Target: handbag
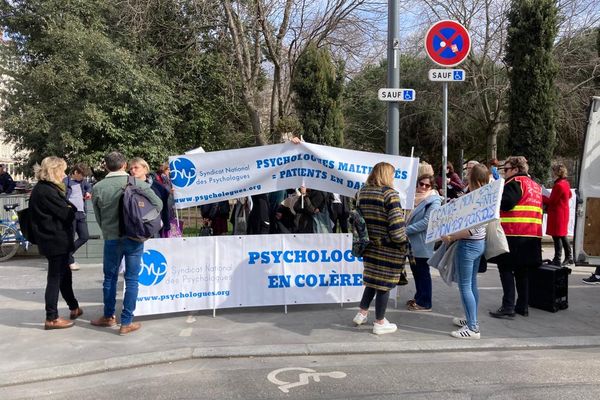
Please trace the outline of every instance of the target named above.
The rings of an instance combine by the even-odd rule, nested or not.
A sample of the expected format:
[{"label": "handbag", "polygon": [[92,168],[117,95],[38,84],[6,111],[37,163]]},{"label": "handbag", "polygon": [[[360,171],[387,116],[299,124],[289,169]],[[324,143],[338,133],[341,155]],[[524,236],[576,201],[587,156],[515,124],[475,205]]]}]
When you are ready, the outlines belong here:
[{"label": "handbag", "polygon": [[23,235],[29,242],[33,244],[38,244],[34,236],[33,223],[30,208],[26,208],[21,210],[17,211],[18,218],[20,230]]},{"label": "handbag", "polygon": [[508,244],[506,236],[499,220],[492,220],[487,224],[486,231],[486,236],[484,256],[488,260],[503,254],[505,253],[509,253],[510,250]]}]

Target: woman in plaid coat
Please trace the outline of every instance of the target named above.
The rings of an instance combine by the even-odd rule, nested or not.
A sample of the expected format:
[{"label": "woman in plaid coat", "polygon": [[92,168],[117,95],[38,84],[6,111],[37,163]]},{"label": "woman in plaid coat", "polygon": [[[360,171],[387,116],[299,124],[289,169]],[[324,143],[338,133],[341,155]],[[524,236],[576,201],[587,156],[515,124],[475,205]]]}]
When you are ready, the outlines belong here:
[{"label": "woman in plaid coat", "polygon": [[358,196],[359,207],[364,217],[371,243],[364,252],[363,257],[364,268],[363,281],[365,288],[360,305],[360,309],[353,321],[358,325],[365,323],[367,318],[368,309],[372,300],[376,298],[375,310],[376,316],[372,333],[379,334],[391,333],[397,330],[396,325],[389,322],[385,317],[385,312],[390,292],[398,283],[406,255],[407,241],[405,230],[404,212],[402,210],[398,193],[393,187],[395,168],[390,163],[381,162],[374,166],[363,188],[359,191]]}]

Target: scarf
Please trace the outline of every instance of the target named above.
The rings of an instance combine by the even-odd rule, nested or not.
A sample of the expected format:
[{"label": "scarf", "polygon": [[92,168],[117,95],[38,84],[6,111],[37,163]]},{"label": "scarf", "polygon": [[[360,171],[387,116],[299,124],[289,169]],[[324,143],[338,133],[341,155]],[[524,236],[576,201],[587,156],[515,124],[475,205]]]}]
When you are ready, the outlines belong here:
[{"label": "scarf", "polygon": [[424,200],[435,193],[435,190],[428,190],[427,192],[419,193],[421,192],[416,192],[415,196],[414,205],[415,208]]}]

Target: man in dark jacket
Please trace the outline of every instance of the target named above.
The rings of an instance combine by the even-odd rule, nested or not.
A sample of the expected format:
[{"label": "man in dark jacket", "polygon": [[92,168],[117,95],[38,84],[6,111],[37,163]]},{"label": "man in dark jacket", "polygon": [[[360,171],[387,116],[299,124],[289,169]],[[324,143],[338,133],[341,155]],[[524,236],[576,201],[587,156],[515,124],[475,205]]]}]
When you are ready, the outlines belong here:
[{"label": "man in dark jacket", "polygon": [[[529,277],[530,270],[537,267],[541,264],[542,256],[541,242],[542,234],[542,187],[529,177],[527,160],[522,156],[508,157],[502,169],[506,180],[501,200],[500,211],[501,223],[506,235],[510,252],[499,256],[496,260],[503,289],[502,307],[495,311],[490,311],[491,316],[497,318],[513,318],[516,313],[528,317]],[[518,297],[515,303],[515,287]]]},{"label": "man in dark jacket", "polygon": [[66,188],[66,198],[76,207],[75,218],[73,223],[77,238],[74,243],[74,250],[70,253],[69,262],[70,269],[74,271],[81,269],[74,259],[74,253],[89,240],[89,235],[87,221],[87,210],[86,201],[91,199],[91,185],[84,179],[88,174],[88,169],[85,164],[79,163],[74,165],[69,176],[65,177],[64,181]]},{"label": "man in dark jacket", "polygon": [[6,171],[5,172],[5,168],[4,164],[0,164],[0,193],[4,193],[9,194],[13,192],[16,186],[16,185],[13,179],[10,174]]}]

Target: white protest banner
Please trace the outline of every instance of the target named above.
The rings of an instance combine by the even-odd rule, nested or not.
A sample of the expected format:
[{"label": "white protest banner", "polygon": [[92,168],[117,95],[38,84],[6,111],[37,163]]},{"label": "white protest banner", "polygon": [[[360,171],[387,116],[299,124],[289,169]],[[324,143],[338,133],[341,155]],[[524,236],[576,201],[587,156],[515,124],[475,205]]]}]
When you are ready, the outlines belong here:
[{"label": "white protest banner", "polygon": [[297,304],[339,303],[360,301],[363,292],[362,277],[363,263],[351,253],[352,237],[348,234],[331,234],[317,235],[308,234],[304,235],[262,235],[151,239],[144,243],[145,250],[142,259],[142,269],[139,276],[139,290],[135,315],[146,315],[194,310],[274,305]]},{"label": "white protest banner", "polygon": [[396,167],[394,186],[399,193],[402,206],[407,209],[413,208],[418,162],[418,158],[412,158],[350,150],[306,143],[285,143],[281,144],[213,152],[189,154],[169,157],[170,167],[170,175],[174,188],[175,208],[183,208],[280,190],[295,188],[303,185],[309,188],[352,196],[361,188],[374,165],[384,160]]},{"label": "white protest banner", "polygon": [[504,183],[504,179],[498,179],[474,191],[447,203],[441,207],[431,212],[425,241],[428,243],[438,240],[443,236],[481,225],[492,220],[499,218],[500,204]]}]

